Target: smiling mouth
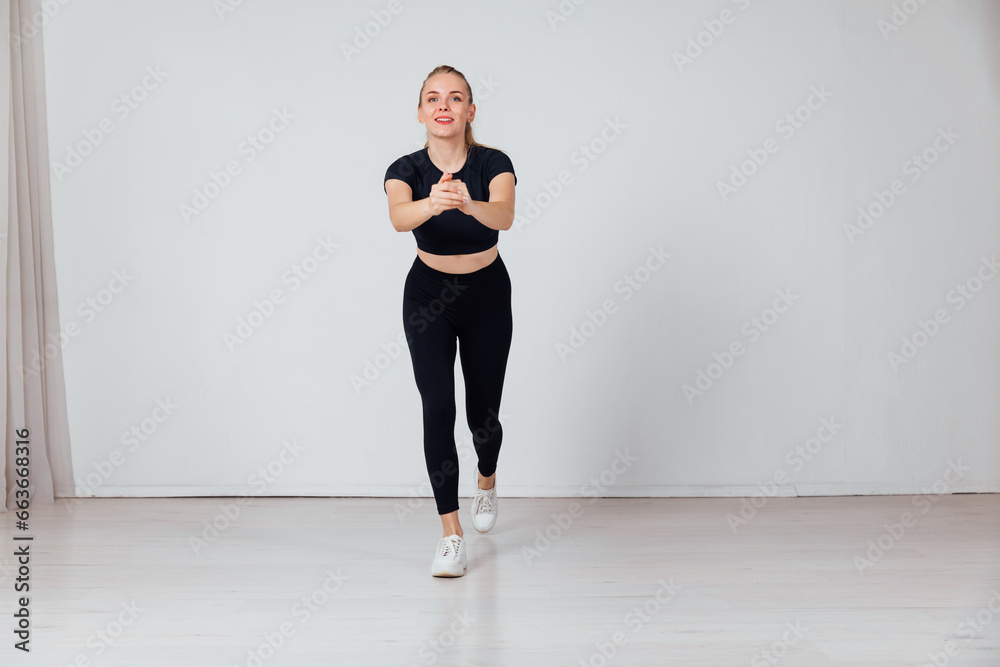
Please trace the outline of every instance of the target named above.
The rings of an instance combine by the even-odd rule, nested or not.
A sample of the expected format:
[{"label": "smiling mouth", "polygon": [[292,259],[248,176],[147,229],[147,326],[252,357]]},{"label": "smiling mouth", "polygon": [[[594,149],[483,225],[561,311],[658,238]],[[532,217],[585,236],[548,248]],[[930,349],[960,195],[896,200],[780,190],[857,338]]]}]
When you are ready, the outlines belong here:
[{"label": "smiling mouth", "polygon": [[453,122],[453,119],[447,118],[439,118],[434,120],[439,123],[442,124],[447,124]]}]

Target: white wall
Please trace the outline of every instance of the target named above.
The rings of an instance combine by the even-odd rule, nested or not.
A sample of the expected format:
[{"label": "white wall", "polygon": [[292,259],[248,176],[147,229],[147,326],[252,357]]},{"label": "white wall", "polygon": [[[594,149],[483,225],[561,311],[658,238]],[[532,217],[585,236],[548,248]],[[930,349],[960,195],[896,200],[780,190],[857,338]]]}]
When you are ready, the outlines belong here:
[{"label": "white wall", "polygon": [[[863,1],[495,3],[248,1],[219,14],[225,0],[95,1],[61,4],[44,25],[56,255],[75,468],[81,495],[255,494],[429,495],[422,451],[419,399],[406,346],[400,347],[402,285],[416,250],[412,235],[394,232],[381,182],[390,161],[423,145],[414,110],[422,78],[437,64],[456,65],[477,87],[477,138],[509,153],[518,176],[516,227],[501,233],[500,249],[513,281],[514,334],[503,405],[505,435],[499,470],[505,495],[576,495],[627,449],[636,462],[605,477],[607,495],[748,495],[777,477],[783,494],[917,493],[946,478],[949,490],[1000,490],[999,360],[1000,279],[989,279],[961,309],[951,289],[976,277],[982,258],[1000,258],[999,5],[985,0],[915,2]],[[246,341],[230,349],[223,337],[276,289],[285,299]],[[688,400],[683,390],[736,340],[744,350],[701,396]],[[844,229],[897,178],[899,190],[885,214],[852,240]],[[889,358],[939,310],[947,319],[907,363],[894,367]],[[181,211],[232,159],[241,171],[188,221]],[[321,237],[339,246],[301,285],[283,281],[283,274],[312,255]],[[645,264],[651,245],[671,255],[630,298],[615,285]],[[749,151],[768,157],[737,191],[724,198],[718,188]],[[269,126],[276,108],[292,115],[253,160],[240,144]],[[558,352],[608,299],[616,309],[567,357]],[[342,51],[374,13],[392,20],[350,59]],[[794,303],[754,340],[748,330],[784,289]],[[459,408],[462,492],[471,491],[473,448]],[[799,464],[787,455],[816,436],[817,452]],[[359,391],[351,383],[371,362],[384,368]],[[674,58],[700,37],[707,46],[684,66]],[[925,151],[937,161],[917,173],[906,162]],[[265,486],[254,474],[270,462],[278,477]],[[797,112],[807,119],[791,132],[781,118]],[[77,165],[67,155],[99,140]],[[591,142],[600,153],[591,162],[580,151]],[[131,441],[123,435],[144,425],[149,433]],[[104,299],[100,312],[87,310],[87,299]],[[830,438],[822,420],[843,425]],[[969,469],[946,476],[951,460]],[[158,401],[172,402],[171,415],[156,410]],[[562,172],[567,185],[549,197]],[[936,140],[949,127],[958,139]]]}]

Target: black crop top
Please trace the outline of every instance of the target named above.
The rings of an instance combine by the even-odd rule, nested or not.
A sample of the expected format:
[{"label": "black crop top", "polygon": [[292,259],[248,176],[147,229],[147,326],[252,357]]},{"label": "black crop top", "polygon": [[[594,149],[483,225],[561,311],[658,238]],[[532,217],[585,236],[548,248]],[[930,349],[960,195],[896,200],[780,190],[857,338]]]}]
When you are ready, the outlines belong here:
[{"label": "black crop top", "polygon": [[[448,209],[412,229],[418,248],[432,254],[447,255],[475,253],[489,249],[498,242],[499,232],[484,225],[472,216],[455,209]],[[468,147],[466,161],[460,169],[452,174],[453,179],[460,180],[466,185],[473,201],[489,202],[489,184],[496,175],[505,172],[515,173],[508,155],[497,149],[476,145]],[[437,183],[443,174],[431,161],[426,147],[395,160],[387,169],[384,180],[397,179],[410,185],[414,202],[428,197],[432,185]]]}]

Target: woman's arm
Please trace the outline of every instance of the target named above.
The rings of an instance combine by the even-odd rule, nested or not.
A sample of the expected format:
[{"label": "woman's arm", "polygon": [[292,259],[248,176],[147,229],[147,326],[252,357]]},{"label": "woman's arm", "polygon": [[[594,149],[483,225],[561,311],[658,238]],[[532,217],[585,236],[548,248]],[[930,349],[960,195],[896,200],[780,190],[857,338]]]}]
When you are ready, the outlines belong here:
[{"label": "woman's arm", "polygon": [[514,218],[515,184],[513,173],[505,172],[495,176],[489,184],[490,200],[486,202],[471,200],[460,206],[459,210],[471,215],[484,225],[492,229],[501,230],[508,230],[512,225]]},{"label": "woman's arm", "polygon": [[412,190],[408,184],[398,179],[388,179],[385,183],[388,199],[390,221],[396,231],[404,232],[411,231],[432,217],[429,197],[416,201],[412,201]]}]

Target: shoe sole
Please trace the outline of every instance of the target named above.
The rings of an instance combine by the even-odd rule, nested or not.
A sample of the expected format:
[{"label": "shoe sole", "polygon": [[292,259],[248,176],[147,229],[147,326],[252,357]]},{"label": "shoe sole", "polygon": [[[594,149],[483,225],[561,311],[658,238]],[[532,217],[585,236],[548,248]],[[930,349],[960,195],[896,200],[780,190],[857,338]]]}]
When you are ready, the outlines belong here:
[{"label": "shoe sole", "polygon": [[461,573],[445,573],[441,572],[437,573],[432,573],[432,576],[442,578],[454,578],[464,576],[466,572],[464,569]]},{"label": "shoe sole", "polygon": [[436,571],[432,570],[431,574],[435,577],[457,577],[464,576],[467,570],[467,564],[462,567],[460,571],[454,571],[443,569]]}]

